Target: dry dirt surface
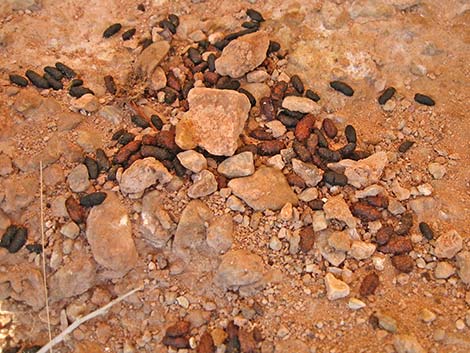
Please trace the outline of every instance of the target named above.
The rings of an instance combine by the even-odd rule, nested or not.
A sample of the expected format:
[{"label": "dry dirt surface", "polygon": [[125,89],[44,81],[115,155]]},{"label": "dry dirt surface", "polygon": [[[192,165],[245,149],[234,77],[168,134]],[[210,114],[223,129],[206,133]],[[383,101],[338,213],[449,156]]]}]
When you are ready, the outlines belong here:
[{"label": "dry dirt surface", "polygon": [[[50,329],[53,338],[75,321],[134,288],[144,287],[102,315],[81,325],[52,351],[57,352],[325,353],[330,352],[470,352],[470,304],[470,114],[470,4],[469,0],[323,0],[313,1],[207,0],[89,0],[2,0],[0,10],[0,352],[36,352],[50,340],[43,280],[43,253],[47,278]],[[379,105],[378,97],[392,86],[393,97]],[[75,72],[54,68],[59,61]]]}]

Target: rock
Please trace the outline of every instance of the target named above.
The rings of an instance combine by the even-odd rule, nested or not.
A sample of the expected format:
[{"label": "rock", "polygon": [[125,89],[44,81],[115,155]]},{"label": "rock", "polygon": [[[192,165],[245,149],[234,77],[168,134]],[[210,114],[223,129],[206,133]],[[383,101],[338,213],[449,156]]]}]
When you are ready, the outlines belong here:
[{"label": "rock", "polygon": [[65,236],[71,239],[75,239],[79,234],[80,233],[80,229],[78,225],[74,222],[71,221],[67,223],[60,228],[60,233]]},{"label": "rock", "polygon": [[379,277],[375,272],[371,272],[364,277],[361,283],[359,290],[360,295],[363,297],[369,296],[374,294],[376,290],[380,283]]},{"label": "rock", "polygon": [[350,298],[348,302],[348,307],[353,310],[358,310],[363,308],[367,305],[364,302],[359,299],[355,298]]},{"label": "rock", "polygon": [[207,168],[207,161],[205,157],[201,154],[193,150],[189,150],[182,152],[178,153],[177,157],[178,159],[184,167],[195,173],[198,173],[203,170]]},{"label": "rock", "polygon": [[44,185],[52,187],[64,181],[65,179],[63,168],[59,165],[57,164],[53,164],[44,169],[43,174]]},{"label": "rock", "polygon": [[142,200],[141,223],[141,232],[144,239],[148,241],[154,246],[158,248],[164,247],[172,235],[172,231],[176,228],[176,226],[164,206],[166,202],[160,192],[155,190],[148,193],[146,193]]},{"label": "rock", "polygon": [[341,194],[336,196],[330,197],[324,205],[323,209],[327,220],[336,219],[345,223],[350,228],[356,228],[358,219],[353,216],[349,208],[342,195]]},{"label": "rock", "polygon": [[374,184],[367,187],[362,190],[357,190],[355,193],[356,198],[361,199],[361,198],[365,198],[371,196],[376,196],[384,193],[384,189],[381,185]]},{"label": "rock", "polygon": [[98,98],[94,95],[89,93],[84,95],[79,98],[72,101],[71,104],[73,110],[84,110],[87,112],[95,112],[99,110],[100,106],[100,104]]},{"label": "rock", "polygon": [[252,83],[260,83],[264,82],[270,78],[270,75],[264,70],[254,70],[256,71],[248,72],[246,76],[247,82]]},{"label": "rock", "polygon": [[8,266],[5,263],[0,269],[0,298],[5,299],[10,297],[16,301],[23,302],[33,308],[36,312],[45,306],[44,296],[38,294],[43,288],[43,283],[41,271],[31,264],[25,262],[21,264]]},{"label": "rock", "polygon": [[387,153],[382,151],[373,154],[367,158],[356,161],[345,159],[341,160],[340,162],[328,164],[328,167],[339,173],[344,172],[348,180],[349,184],[357,188],[362,188],[378,182],[384,169],[388,162]]},{"label": "rock", "polygon": [[278,120],[275,120],[265,123],[265,125],[271,132],[274,138],[278,138],[282,136],[287,132],[287,128]]},{"label": "rock", "polygon": [[49,295],[51,302],[55,302],[63,299],[72,297],[83,293],[94,286],[96,282],[96,265],[88,255],[76,251],[73,255],[73,260],[64,265],[58,270],[48,279]]},{"label": "rock", "polygon": [[265,59],[269,45],[269,37],[267,33],[261,31],[249,34],[240,37],[230,42],[223,50],[222,54],[215,62],[216,72],[223,76],[229,76],[233,78],[240,78],[245,74],[259,66]]},{"label": "rock", "polygon": [[324,172],[320,169],[314,165],[309,163],[305,163],[297,159],[292,159],[292,163],[293,171],[302,178],[305,182],[307,186],[312,187],[316,186],[322,179]]},{"label": "rock", "polygon": [[349,13],[352,19],[355,20],[359,18],[362,20],[369,20],[382,19],[390,17],[395,13],[394,8],[392,5],[382,1],[360,0],[355,0],[349,9]]},{"label": "rock", "polygon": [[77,193],[86,191],[90,185],[89,177],[87,168],[84,164],[80,164],[73,169],[68,175],[67,180],[69,186],[72,191]]},{"label": "rock", "polygon": [[161,67],[157,67],[152,74],[150,78],[150,88],[156,91],[158,91],[166,87],[167,83],[167,79],[166,75],[164,71]]},{"label": "rock", "polygon": [[432,311],[428,309],[424,308],[420,313],[421,320],[426,323],[434,322],[437,317],[437,315]]},{"label": "rock", "polygon": [[470,251],[463,251],[456,255],[456,261],[458,269],[458,274],[460,278],[464,284],[470,284]]},{"label": "rock", "polygon": [[327,297],[330,301],[339,299],[348,296],[350,292],[350,288],[349,287],[346,283],[342,281],[337,279],[333,274],[329,273],[327,273],[325,277],[325,284],[327,292]]},{"label": "rock", "polygon": [[455,268],[450,263],[442,261],[443,262],[438,262],[434,270],[434,276],[438,279],[446,279],[453,275],[455,272]]},{"label": "rock", "polygon": [[351,240],[347,232],[343,231],[336,231],[331,234],[328,238],[328,245],[338,251],[342,251],[346,252],[350,250],[351,248]]},{"label": "rock", "polygon": [[[397,200],[393,198],[389,198],[389,204],[387,208],[389,212],[396,216],[396,215],[403,214],[406,210],[406,208]],[[410,203],[414,201],[413,199]]]},{"label": "rock", "polygon": [[285,163],[281,155],[279,154],[277,154],[267,159],[266,164],[268,166],[281,170],[285,167]]},{"label": "rock", "polygon": [[264,286],[264,276],[265,268],[261,257],[246,250],[231,250],[222,256],[222,261],[217,270],[214,280],[215,284],[225,290],[239,290],[241,294],[253,294],[255,293]]},{"label": "rock", "polygon": [[269,248],[274,251],[278,251],[282,249],[282,241],[275,235],[271,237],[269,244]]},{"label": "rock", "polygon": [[299,198],[300,200],[305,202],[309,202],[318,198],[319,192],[318,194],[318,189],[314,187],[310,188],[308,188],[303,191],[300,193]]},{"label": "rock", "polygon": [[153,43],[143,50],[137,58],[135,65],[138,74],[148,78],[152,75],[155,69],[159,64],[163,60],[167,54],[170,48],[170,44],[166,41],[158,41]]},{"label": "rock", "polygon": [[79,130],[76,142],[86,153],[94,153],[97,149],[101,147],[102,141],[104,140],[104,136],[97,130]]},{"label": "rock", "polygon": [[123,173],[119,181],[120,191],[125,194],[140,194],[147,188],[157,183],[167,184],[171,181],[172,177],[171,173],[167,170],[163,164],[152,157],[149,157],[135,161],[128,169],[126,169]]},{"label": "rock", "polygon": [[321,106],[317,103],[309,98],[303,97],[292,96],[288,96],[283,99],[282,103],[282,107],[291,111],[299,112],[304,113],[309,113],[317,115],[321,112]]},{"label": "rock", "polygon": [[123,111],[119,108],[116,106],[111,105],[108,105],[104,106],[99,110],[98,115],[102,117],[112,124],[113,125],[119,125],[122,121],[124,117]]},{"label": "rock", "polygon": [[245,212],[245,206],[243,202],[240,199],[233,195],[229,196],[226,202],[226,206],[233,211]]},{"label": "rock", "polygon": [[242,84],[242,86],[241,87],[249,92],[253,95],[255,99],[259,106],[259,104],[260,100],[264,97],[269,97],[271,93],[270,89],[268,85],[264,83],[245,83],[247,84]]},{"label": "rock", "polygon": [[8,228],[11,224],[11,222],[9,218],[4,212],[0,210],[0,234],[4,234],[2,232]]},{"label": "rock", "polygon": [[203,170],[193,178],[194,183],[188,190],[188,196],[192,198],[198,198],[210,195],[216,191],[218,187],[218,185],[214,175],[208,170]]},{"label": "rock", "polygon": [[434,253],[437,257],[442,258],[452,258],[462,249],[463,245],[463,240],[457,231],[451,230],[446,233],[438,238],[435,243]]},{"label": "rock", "polygon": [[407,189],[400,186],[397,179],[396,178],[392,184],[391,190],[399,201],[403,201],[409,199],[411,194],[410,190]]},{"label": "rock", "polygon": [[73,112],[65,112],[59,116],[57,130],[60,132],[65,131],[69,131],[77,127],[83,120],[83,115]]},{"label": "rock", "polygon": [[26,207],[34,200],[36,192],[39,190],[39,187],[37,178],[29,177],[22,177],[21,179],[17,179],[11,176],[4,180],[0,180],[0,189],[4,194],[4,198],[0,206],[7,214],[17,212]]},{"label": "rock", "polygon": [[381,313],[377,313],[376,316],[378,319],[378,326],[389,332],[394,333],[397,331],[397,324],[396,320],[388,315]]},{"label": "rock", "polygon": [[435,180],[436,179],[442,179],[445,174],[446,174],[446,170],[445,166],[438,163],[430,163],[428,166],[428,170]]},{"label": "rock", "polygon": [[130,220],[125,207],[121,203],[117,195],[112,192],[108,192],[106,198],[103,203],[91,209],[87,219],[87,223],[86,236],[91,248],[94,259],[102,266],[118,274],[123,275],[133,268],[137,264],[138,256],[132,236],[132,229]]},{"label": "rock", "polygon": [[228,184],[234,194],[242,199],[251,207],[255,210],[266,210],[264,209],[278,210],[282,208],[285,204],[289,202],[293,205],[297,205],[297,197],[290,187],[284,175],[279,170],[268,167],[261,167],[252,175],[247,177],[232,179]]},{"label": "rock", "polygon": [[208,88],[194,88],[189,92],[188,99],[190,109],[183,116],[176,126],[176,135],[175,140],[178,146],[185,150],[194,148],[198,146],[203,148],[213,155],[220,155],[229,156],[233,155],[238,146],[237,143],[239,136],[243,130],[251,106],[249,100],[245,95],[232,90],[223,90]]},{"label": "rock", "polygon": [[394,338],[394,342],[393,340],[394,347],[397,353],[426,353],[426,351],[421,345],[416,338],[416,337],[409,335],[401,334],[399,335],[395,335]]},{"label": "rock", "polygon": [[43,99],[39,93],[35,90],[25,89],[20,91],[20,92],[16,97],[13,107],[16,111],[23,114],[27,118],[31,118],[38,110],[43,103]]},{"label": "rock", "polygon": [[5,154],[1,153],[0,154],[0,176],[5,176],[9,174],[14,171],[13,170],[12,163],[10,157]]},{"label": "rock", "polygon": [[209,246],[215,250],[217,254],[224,254],[231,248],[233,240],[233,222],[232,218],[230,214],[224,214],[224,215],[215,217],[212,219],[207,230],[207,234],[206,241]]},{"label": "rock", "polygon": [[312,352],[308,346],[307,344],[300,340],[291,338],[288,338],[288,339],[277,342],[276,344],[274,353],[310,353]]},{"label": "rock", "polygon": [[205,203],[199,200],[192,200],[183,211],[175,233],[173,244],[173,249],[177,255],[181,257],[185,262],[189,262],[190,258],[190,251],[196,249],[200,249],[206,238],[206,228],[205,223],[210,221],[212,218],[212,213]]},{"label": "rock", "polygon": [[349,254],[358,261],[367,259],[372,256],[375,251],[376,247],[375,245],[371,243],[367,243],[363,241],[358,240],[354,240],[351,246],[351,249]]},{"label": "rock", "polygon": [[255,170],[253,156],[252,152],[246,151],[233,156],[226,159],[218,166],[217,171],[222,174],[228,178],[236,178],[240,177],[249,176],[253,174]]},{"label": "rock", "polygon": [[323,211],[314,211],[312,215],[312,223],[313,229],[316,233],[317,232],[321,231],[328,228],[328,223],[326,219],[325,214]]}]

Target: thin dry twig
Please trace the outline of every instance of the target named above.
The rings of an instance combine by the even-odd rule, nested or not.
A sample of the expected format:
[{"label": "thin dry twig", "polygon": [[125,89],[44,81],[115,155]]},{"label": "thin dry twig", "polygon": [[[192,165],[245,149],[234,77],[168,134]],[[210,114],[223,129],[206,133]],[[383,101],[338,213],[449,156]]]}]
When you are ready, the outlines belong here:
[{"label": "thin dry twig", "polygon": [[82,324],[96,317],[104,314],[114,305],[128,297],[133,294],[143,289],[145,287],[141,286],[128,292],[117,298],[112,301],[104,306],[94,311],[83,317],[78,319],[70,325],[63,331],[57,336],[39,350],[37,353],[45,353],[51,348],[65,339],[65,337],[71,333]]},{"label": "thin dry twig", "polygon": [[[45,245],[44,224],[44,220],[43,197],[43,165],[41,160],[39,165],[40,169],[40,215],[41,229],[42,251],[42,261],[43,279],[45,300],[46,312],[48,328],[49,340],[52,341],[52,336],[50,320],[49,301],[47,283],[46,267],[45,252]],[[50,353],[52,353],[52,345],[50,348]]]}]

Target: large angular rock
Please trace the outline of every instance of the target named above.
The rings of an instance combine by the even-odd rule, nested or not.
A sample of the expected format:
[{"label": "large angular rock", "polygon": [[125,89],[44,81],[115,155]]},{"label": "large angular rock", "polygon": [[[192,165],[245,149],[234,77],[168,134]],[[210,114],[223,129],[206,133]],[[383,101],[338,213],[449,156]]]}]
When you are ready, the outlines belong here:
[{"label": "large angular rock", "polygon": [[336,195],[338,196],[330,197],[324,205],[323,209],[325,213],[325,215],[328,220],[332,219],[336,219],[345,223],[350,228],[355,228],[357,224],[358,220],[352,214],[349,208],[342,195]]},{"label": "large angular rock", "polygon": [[139,194],[145,191],[145,189],[159,182],[165,184],[171,181],[172,177],[171,173],[166,168],[163,164],[152,157],[148,157],[135,162],[127,169],[123,173],[119,181],[120,191],[125,194]]},{"label": "large angular rock", "polygon": [[243,292],[242,287],[261,285],[261,287],[264,277],[265,267],[261,257],[246,250],[231,250],[222,257],[222,261],[218,268],[214,281],[216,285],[226,290],[239,290]]},{"label": "large angular rock", "polygon": [[166,41],[161,41],[155,42],[142,51],[142,52],[138,57],[135,64],[137,73],[145,77],[149,78],[152,74],[155,69],[159,64],[163,60],[167,54],[170,48],[170,44]]},{"label": "large angular rock", "polygon": [[268,167],[261,167],[252,175],[248,177],[232,179],[228,184],[234,194],[242,199],[251,207],[255,210],[266,210],[264,209],[278,210],[282,208],[286,203],[290,203],[295,206],[298,201],[297,197],[290,187],[283,173],[276,169]]},{"label": "large angular rock", "polygon": [[388,162],[387,153],[382,151],[374,154],[364,159],[357,161],[346,159],[336,163],[332,163],[328,164],[328,167],[337,172],[344,172],[348,180],[349,184],[357,188],[362,188],[378,182],[384,169]]},{"label": "large angular rock", "polygon": [[135,266],[138,259],[138,256],[132,236],[132,230],[130,220],[126,209],[120,202],[116,194],[112,192],[108,192],[105,201],[101,204],[92,208],[88,216],[86,233],[87,239],[91,247],[92,253],[94,258],[99,264],[107,269],[119,274],[125,274]]},{"label": "large angular rock", "polygon": [[266,32],[256,32],[254,33],[248,34],[231,41],[224,49],[220,58],[215,61],[216,72],[223,76],[230,76],[233,78],[240,78],[245,74],[259,66],[265,59],[269,45],[269,38]]},{"label": "large angular rock", "polygon": [[305,163],[297,159],[292,159],[292,163],[293,171],[302,178],[305,182],[307,186],[312,187],[316,186],[322,179],[324,171],[320,169],[314,165],[309,163]]},{"label": "large angular rock", "polygon": [[163,248],[171,237],[172,231],[177,227],[164,207],[165,201],[162,195],[159,191],[155,190],[148,193],[144,196],[142,201],[141,224],[141,232],[144,239],[148,241],[157,248]]},{"label": "large angular rock", "polygon": [[234,178],[248,176],[253,174],[255,170],[252,152],[246,151],[233,156],[225,160],[218,166],[217,171],[225,176],[229,178]]},{"label": "large angular rock", "polygon": [[195,148],[199,146],[203,148],[213,155],[232,156],[237,148],[237,142],[246,122],[251,105],[248,99],[245,95],[232,90],[223,90],[208,88],[194,88],[189,92],[188,99],[190,109],[183,116],[176,126],[176,135],[175,140],[178,146],[186,150]]}]

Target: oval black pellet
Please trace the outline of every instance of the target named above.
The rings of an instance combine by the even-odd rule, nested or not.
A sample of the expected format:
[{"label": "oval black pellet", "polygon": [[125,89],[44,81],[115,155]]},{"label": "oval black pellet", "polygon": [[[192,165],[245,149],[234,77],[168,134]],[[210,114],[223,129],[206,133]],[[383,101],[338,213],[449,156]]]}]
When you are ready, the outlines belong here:
[{"label": "oval black pellet", "polygon": [[348,142],[349,143],[356,143],[357,141],[357,137],[355,128],[351,125],[347,125],[345,129],[345,135]]},{"label": "oval black pellet", "polygon": [[217,41],[214,45],[218,50],[222,50],[228,45],[229,41],[225,39],[219,41]]},{"label": "oval black pellet", "polygon": [[161,130],[163,127],[163,122],[159,116],[157,115],[152,115],[151,118],[152,125],[158,130]]},{"label": "oval black pellet", "polygon": [[328,171],[324,173],[323,177],[323,181],[333,186],[336,185],[341,186],[345,186],[347,183],[347,177],[343,174],[338,173],[333,171]]},{"label": "oval black pellet", "polygon": [[14,74],[10,74],[9,76],[10,82],[15,84],[21,87],[26,87],[28,84],[28,80],[22,76],[20,75]]},{"label": "oval black pellet", "polygon": [[354,92],[354,90],[347,84],[341,81],[334,81],[330,82],[330,87],[338,91],[347,96],[353,96]]},{"label": "oval black pellet", "polygon": [[215,62],[216,58],[214,54],[210,54],[207,59],[207,60],[209,71],[214,72],[215,70]]},{"label": "oval black pellet", "polygon": [[179,26],[180,22],[179,17],[175,14],[169,14],[168,19],[171,23],[172,23],[177,27]]},{"label": "oval black pellet", "polygon": [[195,64],[199,64],[203,61],[202,57],[200,53],[197,49],[193,48],[189,48],[188,53],[188,55],[191,61]]},{"label": "oval black pellet", "polygon": [[172,34],[176,34],[177,29],[175,25],[171,22],[168,20],[163,20],[158,23],[159,27],[166,29],[168,29]]},{"label": "oval black pellet", "polygon": [[253,9],[247,9],[246,13],[248,17],[249,17],[254,21],[259,22],[263,22],[265,21],[261,13]]},{"label": "oval black pellet", "polygon": [[52,76],[55,80],[59,81],[63,79],[64,76],[60,70],[59,70],[55,67],[50,66],[46,66],[44,69],[45,72]]},{"label": "oval black pellet", "polygon": [[361,150],[355,150],[349,157],[350,159],[358,161],[357,160],[365,159],[371,155],[369,152]]},{"label": "oval black pellet", "polygon": [[241,26],[245,28],[259,28],[259,22],[245,21],[247,22],[243,22]]},{"label": "oval black pellet", "polygon": [[388,87],[378,98],[378,102],[380,105],[384,105],[389,99],[391,99],[396,92],[396,89],[393,87]]},{"label": "oval black pellet", "polygon": [[94,93],[91,89],[81,86],[74,86],[69,89],[69,93],[72,97],[79,98],[86,94],[94,94]]},{"label": "oval black pellet", "polygon": [[38,254],[42,253],[42,245],[38,243],[33,243],[35,244],[30,244],[26,245],[26,249],[30,252],[34,252],[34,253]]},{"label": "oval black pellet", "polygon": [[427,106],[433,106],[435,105],[435,101],[430,97],[429,96],[418,93],[416,95],[415,93],[414,99],[416,102]]},{"label": "oval black pellet", "polygon": [[399,152],[404,153],[408,151],[414,144],[415,142],[413,141],[407,140],[400,144],[399,149],[398,147]]},{"label": "oval black pellet", "polygon": [[328,143],[326,138],[322,131],[316,128],[312,131],[318,136],[318,146],[321,147],[326,148],[328,147]]},{"label": "oval black pellet", "polygon": [[277,119],[285,126],[289,128],[291,127],[295,127],[297,125],[298,121],[299,120],[295,118],[283,113],[279,113],[281,114],[278,114]]},{"label": "oval black pellet", "polygon": [[46,89],[50,87],[50,86],[48,82],[45,78],[41,76],[37,73],[31,70],[27,70],[26,72],[26,76],[35,87]]},{"label": "oval black pellet", "polygon": [[81,79],[73,79],[70,83],[69,88],[80,86],[84,85],[83,84],[83,80]]},{"label": "oval black pellet", "polygon": [[125,41],[129,40],[134,36],[136,32],[136,28],[132,28],[122,33],[122,39]]},{"label": "oval black pellet", "polygon": [[202,40],[198,42],[197,42],[198,44],[198,48],[202,51],[206,51],[210,44],[211,43],[207,40]]},{"label": "oval black pellet", "polygon": [[140,151],[143,157],[153,157],[158,160],[160,161],[167,160],[171,160],[175,157],[172,153],[165,149],[160,147],[149,145],[143,145]]},{"label": "oval black pellet", "polygon": [[109,38],[117,33],[121,30],[122,26],[120,23],[115,23],[108,27],[103,33],[103,37],[105,38]]},{"label": "oval black pellet", "polygon": [[106,199],[107,195],[105,192],[95,192],[85,195],[80,198],[80,204],[85,207],[92,207],[100,204]]},{"label": "oval black pellet", "polygon": [[55,90],[58,90],[63,89],[63,85],[61,81],[56,80],[53,76],[46,72],[44,75],[44,77],[47,81],[50,86]]},{"label": "oval black pellet", "polygon": [[420,222],[419,225],[420,232],[421,232],[424,237],[428,240],[432,240],[434,237],[434,233],[433,231],[428,224],[424,222]]},{"label": "oval black pellet", "polygon": [[93,158],[86,156],[84,160],[84,163],[87,168],[89,177],[91,179],[95,179],[98,177],[99,173],[99,168],[98,164]]},{"label": "oval black pellet", "polygon": [[110,75],[108,75],[104,77],[104,79],[105,85],[108,92],[114,95],[115,93],[116,95],[117,90],[115,82],[112,76]]},{"label": "oval black pellet", "polygon": [[11,253],[15,253],[19,251],[26,243],[28,234],[27,229],[23,227],[19,227],[11,241],[8,247],[8,251]]},{"label": "oval black pellet", "polygon": [[60,62],[56,62],[55,67],[68,79],[73,79],[76,75],[75,71],[66,65]]},{"label": "oval black pellet", "polygon": [[306,97],[316,102],[318,102],[320,100],[320,96],[316,93],[313,91],[309,89],[308,89],[305,94]]},{"label": "oval black pellet", "polygon": [[8,248],[14,236],[18,230],[18,227],[14,225],[9,225],[11,226],[8,226],[2,237],[1,241],[0,242],[0,247]]},{"label": "oval black pellet", "polygon": [[323,159],[327,161],[333,162],[337,162],[341,160],[341,156],[339,152],[337,151],[333,151],[327,148],[321,147],[317,149],[317,154]]},{"label": "oval black pellet", "polygon": [[299,76],[297,75],[293,75],[290,80],[290,81],[292,85],[298,93],[303,94],[304,90],[304,86]]},{"label": "oval black pellet", "polygon": [[240,82],[231,78],[227,76],[224,76],[219,79],[216,84],[216,88],[221,89],[225,89],[238,90],[240,87]]},{"label": "oval black pellet", "polygon": [[116,175],[118,170],[120,166],[118,165],[113,165],[109,170],[107,176],[107,180],[111,181],[115,181],[116,179]]},{"label": "oval black pellet", "polygon": [[177,176],[180,177],[184,177],[186,173],[186,169],[181,163],[178,158],[174,158],[173,162],[172,160],[173,167]]},{"label": "oval black pellet", "polygon": [[125,132],[126,134],[126,130],[124,129],[120,129],[115,132],[114,132],[112,136],[112,140],[118,140]]},{"label": "oval black pellet", "polygon": [[99,170],[102,171],[106,171],[110,169],[111,164],[106,154],[103,149],[100,148],[96,150],[96,161],[98,165]]},{"label": "oval black pellet", "polygon": [[257,28],[248,28],[250,29],[246,29],[227,35],[224,39],[228,41],[231,41],[247,34],[253,33],[257,31],[259,29]]},{"label": "oval black pellet", "polygon": [[131,119],[132,122],[137,126],[145,129],[146,128],[150,126],[149,122],[145,119],[142,117],[138,115],[133,115]]},{"label": "oval black pellet", "polygon": [[318,199],[314,200],[313,200],[309,202],[308,201],[308,206],[313,210],[322,210],[324,205],[322,200]]},{"label": "oval black pellet", "polygon": [[256,100],[254,96],[248,91],[242,88],[240,88],[239,87],[238,92],[243,94],[246,95],[250,102],[250,104],[252,107],[256,105]]},{"label": "oval black pellet", "polygon": [[140,3],[137,7],[138,10],[144,12],[145,12],[145,5],[142,3]]},{"label": "oval black pellet", "polygon": [[123,144],[121,145],[126,145],[130,142],[134,140],[135,136],[131,133],[127,132],[124,132],[118,139],[118,143]]},{"label": "oval black pellet", "polygon": [[178,93],[173,89],[169,87],[165,87],[163,90],[164,93],[165,91],[165,98],[164,100],[166,104],[173,104],[176,100],[178,97]]},{"label": "oval black pellet", "polygon": [[356,147],[356,143],[353,143],[351,142],[342,147],[338,152],[340,153],[342,158],[345,158],[349,156],[354,152]]},{"label": "oval black pellet", "polygon": [[286,109],[282,110],[281,113],[283,113],[298,120],[302,119],[306,114],[304,113],[293,111]]},{"label": "oval black pellet", "polygon": [[279,51],[281,47],[279,43],[275,41],[271,41],[270,39],[268,50],[268,54],[271,53],[273,53]]}]

